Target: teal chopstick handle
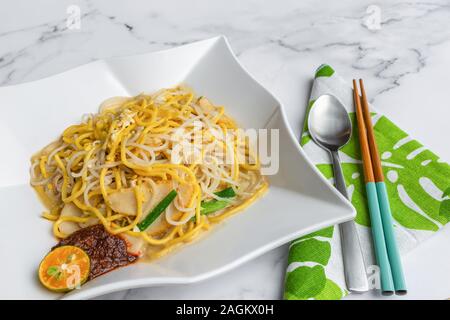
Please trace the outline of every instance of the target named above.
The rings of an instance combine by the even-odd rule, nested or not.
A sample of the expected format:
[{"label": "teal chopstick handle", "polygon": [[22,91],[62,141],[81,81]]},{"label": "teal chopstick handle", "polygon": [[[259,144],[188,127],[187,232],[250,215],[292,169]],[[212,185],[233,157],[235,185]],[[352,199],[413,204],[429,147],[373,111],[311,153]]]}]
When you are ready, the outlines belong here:
[{"label": "teal chopstick handle", "polygon": [[393,294],[394,288],[393,280],[386,246],[384,233],[377,193],[377,190],[375,182],[366,182],[366,191],[368,202],[372,233],[376,259],[380,270],[381,291],[385,294]]},{"label": "teal chopstick handle", "polygon": [[392,218],[386,186],[384,182],[376,182],[376,187],[384,233],[388,255],[390,263],[393,279],[395,291],[398,294],[406,294],[407,290],[400,256],[396,240],[394,231]]}]

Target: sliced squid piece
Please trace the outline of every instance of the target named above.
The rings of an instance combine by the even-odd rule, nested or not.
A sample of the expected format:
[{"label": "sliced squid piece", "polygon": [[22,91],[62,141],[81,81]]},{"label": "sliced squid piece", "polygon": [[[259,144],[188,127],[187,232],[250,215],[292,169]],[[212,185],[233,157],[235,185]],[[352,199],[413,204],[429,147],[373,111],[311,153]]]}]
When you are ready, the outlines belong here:
[{"label": "sliced squid piece", "polygon": [[86,222],[82,223],[78,223],[78,225],[82,228],[84,228],[92,226],[99,223],[99,219],[94,217],[90,217]]},{"label": "sliced squid piece", "polygon": [[136,199],[135,194],[133,188],[125,188],[127,189],[122,189],[113,193],[109,194],[108,199],[109,197],[109,204],[115,212],[130,215],[136,215]]},{"label": "sliced squid piece", "polygon": [[[173,188],[172,182],[167,181],[167,182],[154,183],[154,188],[151,188],[150,184],[146,183],[141,186],[143,194],[144,202],[142,206],[142,215],[140,221],[142,221],[156,205],[162,201]],[[118,213],[126,214],[131,216],[135,216],[137,211],[136,200],[133,188],[127,188],[112,193],[109,195],[110,205],[113,210]],[[194,186],[190,184],[180,184],[178,187],[178,197],[179,205],[185,208],[187,208],[194,192]],[[161,233],[167,230],[171,225],[168,223],[164,214],[161,214],[145,231],[152,235]],[[175,211],[172,216],[173,219],[178,220],[185,213],[174,210]]]},{"label": "sliced squid piece", "polygon": [[139,257],[143,256],[144,252],[144,248],[145,242],[143,238],[139,237],[132,236],[127,234],[121,234],[120,236],[125,240],[127,247],[128,254],[129,253],[135,255]]},{"label": "sliced squid piece", "polygon": [[188,208],[189,203],[191,200],[194,191],[194,187],[192,184],[188,184],[184,183],[178,186],[178,195],[179,203],[182,207],[187,208]]},{"label": "sliced squid piece", "polygon": [[[72,203],[67,203],[69,204],[65,204],[61,212],[60,217],[69,216],[81,217],[83,213],[77,206]],[[69,235],[78,230],[81,229],[81,228],[78,223],[70,221],[63,221],[59,226],[59,230],[63,233],[67,235]]]},{"label": "sliced squid piece", "polygon": [[[173,186],[171,182],[163,182],[155,184],[155,192],[143,205],[143,214],[141,218],[141,222],[145,218],[152,209],[168,195],[168,193],[172,190]],[[170,227],[165,218],[165,214],[161,214],[146,230],[150,234],[157,234],[165,230]]]},{"label": "sliced squid piece", "polygon": [[165,216],[167,221],[172,225],[178,225],[186,223],[195,212],[191,209],[190,204],[193,195],[194,189],[194,185],[190,184],[183,183],[178,186],[176,202],[171,203],[166,212]]},{"label": "sliced squid piece", "polygon": [[[126,188],[109,194],[110,206],[115,212],[135,216],[136,215],[137,209],[136,196],[135,198],[134,188]],[[164,198],[171,190],[172,186],[172,182],[163,182],[154,184],[154,191],[148,183],[146,183],[141,186],[141,190],[143,194],[143,203],[142,207],[143,215],[144,216]]]},{"label": "sliced squid piece", "polygon": [[[141,186],[143,194],[143,200],[141,222],[148,214],[172,189],[172,182],[161,182],[154,184],[154,190],[147,182]],[[127,188],[114,192],[109,195],[110,205],[113,210],[118,213],[126,214],[131,216],[135,216],[137,211],[137,206],[134,192],[134,188]],[[169,226],[165,220],[164,215],[160,215],[146,231],[150,233],[158,233],[168,228]]]},{"label": "sliced squid piece", "polygon": [[[135,195],[134,188],[126,188],[118,191],[114,192],[109,195],[110,206],[115,212],[133,216],[136,215],[137,209],[136,197]],[[144,205],[151,197],[151,191],[149,187],[145,185],[143,185],[141,190],[143,194]]]},{"label": "sliced squid piece", "polygon": [[144,184],[144,185],[150,193],[150,197],[144,202],[143,207],[143,211],[145,215],[157,205],[161,200],[165,198],[172,189],[173,188],[172,183],[172,182],[167,181],[165,182],[155,183],[154,186],[154,193],[151,192],[151,187],[146,184]]}]

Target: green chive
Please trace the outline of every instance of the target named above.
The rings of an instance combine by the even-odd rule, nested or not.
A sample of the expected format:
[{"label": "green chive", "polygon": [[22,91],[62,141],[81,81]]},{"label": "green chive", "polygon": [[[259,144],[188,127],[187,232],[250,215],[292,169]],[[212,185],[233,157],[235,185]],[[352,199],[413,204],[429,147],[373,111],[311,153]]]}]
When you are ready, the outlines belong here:
[{"label": "green chive", "polygon": [[[223,209],[229,205],[229,201],[225,200],[220,200],[212,199],[214,200],[207,201],[203,201],[202,200],[200,213],[203,215],[207,215],[209,214]],[[222,198],[231,198],[236,196],[236,192],[235,194],[233,187],[229,187],[227,188],[215,193],[215,195],[216,195]],[[195,215],[192,219],[192,221],[195,221]]]},{"label": "green chive", "polygon": [[160,201],[152,211],[139,223],[137,225],[140,231],[143,231],[147,229],[161,214],[170,204],[174,199],[177,195],[177,194],[176,190],[172,190],[164,199]]},{"label": "green chive", "polygon": [[200,211],[202,215],[207,215],[216,211],[223,209],[227,206],[229,205],[229,201],[223,200],[210,200],[212,201],[204,202],[201,205],[201,211]]},{"label": "green chive", "polygon": [[216,195],[222,198],[231,198],[235,196],[237,196],[236,195],[233,188],[232,187],[228,187],[230,188],[227,188],[215,193],[215,195]]}]

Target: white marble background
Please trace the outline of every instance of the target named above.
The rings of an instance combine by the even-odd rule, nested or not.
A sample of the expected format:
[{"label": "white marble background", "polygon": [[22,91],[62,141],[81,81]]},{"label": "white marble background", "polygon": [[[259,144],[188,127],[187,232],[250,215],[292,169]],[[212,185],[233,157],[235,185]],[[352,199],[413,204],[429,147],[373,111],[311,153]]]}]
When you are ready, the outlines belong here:
[{"label": "white marble background", "polygon": [[[331,63],[345,78],[364,77],[372,103],[402,127],[448,161],[450,157],[448,126],[450,115],[447,93],[450,80],[450,0],[352,1],[298,1],[292,0],[250,1],[246,0],[218,1],[199,0],[181,1],[164,0],[156,1],[66,0],[50,1],[1,0],[0,5],[0,85],[8,85],[38,79],[98,59],[146,52],[172,47],[221,34],[227,36],[239,59],[258,80],[282,100],[287,107],[292,129],[299,135],[303,116],[306,93],[298,89],[312,76],[314,68],[323,62]],[[118,299],[160,299],[164,298],[187,299],[269,299],[281,297],[287,248],[284,246],[217,278],[193,285],[150,288],[130,290],[100,297]],[[425,243],[405,257],[405,266],[410,288],[409,298],[450,298],[450,258],[448,252],[450,245],[450,227]],[[81,29],[67,29],[67,7],[77,5],[81,10]],[[373,293],[355,298],[378,298]]]}]

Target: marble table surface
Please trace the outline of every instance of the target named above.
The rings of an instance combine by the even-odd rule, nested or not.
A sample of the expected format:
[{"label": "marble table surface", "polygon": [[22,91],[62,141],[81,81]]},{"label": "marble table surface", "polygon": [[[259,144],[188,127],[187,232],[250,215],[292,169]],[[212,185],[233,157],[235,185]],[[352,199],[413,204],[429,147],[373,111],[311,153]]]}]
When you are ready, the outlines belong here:
[{"label": "marble table surface", "polygon": [[[450,149],[448,145],[448,124],[450,113],[447,97],[450,80],[450,0],[348,1],[256,1],[241,0],[219,1],[196,0],[186,1],[141,1],[45,0],[41,1],[3,0],[0,12],[0,85],[9,85],[42,78],[97,59],[160,50],[219,35],[227,37],[244,66],[285,104],[292,129],[298,135],[300,131],[307,92],[303,88],[317,66],[324,62],[331,64],[346,78],[363,77],[372,103],[401,127],[437,153],[446,161],[450,161]],[[281,299],[287,247],[283,246],[216,278],[192,285],[145,288],[113,293],[99,298],[108,299]],[[450,298],[450,228],[446,228],[405,256],[405,270],[410,290],[407,298]],[[380,298],[374,292],[348,298]]]}]

